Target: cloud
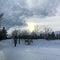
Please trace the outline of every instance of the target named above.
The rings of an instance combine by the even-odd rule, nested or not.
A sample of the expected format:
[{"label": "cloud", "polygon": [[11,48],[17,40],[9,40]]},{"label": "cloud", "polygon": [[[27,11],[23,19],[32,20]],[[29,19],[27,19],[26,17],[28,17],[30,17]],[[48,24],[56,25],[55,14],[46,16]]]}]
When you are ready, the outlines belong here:
[{"label": "cloud", "polygon": [[57,11],[56,16],[60,16],[60,3],[56,9]]},{"label": "cloud", "polygon": [[[3,25],[8,27],[9,28],[13,26],[17,26],[26,25],[25,19],[28,18],[35,16],[39,16],[41,18],[42,16],[42,18],[51,16],[55,16],[58,10],[57,9],[57,8],[59,4],[60,0],[0,0],[0,12],[3,12],[4,14],[3,21]],[[59,7],[60,7],[60,6],[59,5]]]},{"label": "cloud", "polygon": [[[56,13],[56,9],[60,1],[60,0],[41,0],[43,1],[39,0],[28,0],[28,8],[29,6],[32,11],[34,16],[35,15],[42,16],[43,17],[50,16],[54,16]],[[30,1],[31,4],[29,4]]]},{"label": "cloud", "polygon": [[52,28],[53,31],[60,31],[60,16],[54,16],[50,17],[43,18],[37,17],[32,17],[28,19],[27,18],[27,22],[32,22],[41,27],[41,28],[45,27],[49,27]]},{"label": "cloud", "polygon": [[[3,12],[4,14],[2,22],[3,22],[3,25],[8,27],[9,28],[13,26],[17,26],[26,25],[25,19],[27,15],[28,17],[27,9],[23,7],[25,6],[23,1],[22,0],[20,1],[16,0],[18,1],[12,0],[1,0],[0,5],[0,12]],[[22,5],[17,5],[20,4]],[[20,2],[20,3],[19,4],[19,2]]]}]

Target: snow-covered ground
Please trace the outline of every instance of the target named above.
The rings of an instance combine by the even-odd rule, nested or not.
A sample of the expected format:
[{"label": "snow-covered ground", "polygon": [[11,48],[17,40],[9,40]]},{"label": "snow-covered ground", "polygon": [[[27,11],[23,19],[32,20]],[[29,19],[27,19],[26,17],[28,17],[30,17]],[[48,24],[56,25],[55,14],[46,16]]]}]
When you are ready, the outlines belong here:
[{"label": "snow-covered ground", "polygon": [[32,42],[31,45],[25,45],[24,40],[22,40],[20,46],[18,43],[16,48],[15,46],[14,48],[13,40],[8,40],[4,41],[6,40],[0,42],[0,60],[60,60],[60,40],[57,40],[49,41],[41,39],[42,40],[33,40],[33,44]]}]

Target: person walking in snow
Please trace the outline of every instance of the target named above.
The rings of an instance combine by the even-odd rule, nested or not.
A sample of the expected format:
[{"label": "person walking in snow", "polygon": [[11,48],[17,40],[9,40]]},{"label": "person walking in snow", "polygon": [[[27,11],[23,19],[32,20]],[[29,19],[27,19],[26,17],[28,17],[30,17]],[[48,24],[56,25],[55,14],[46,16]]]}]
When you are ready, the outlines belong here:
[{"label": "person walking in snow", "polygon": [[15,34],[14,39],[14,45],[16,48],[17,40],[17,36]]}]

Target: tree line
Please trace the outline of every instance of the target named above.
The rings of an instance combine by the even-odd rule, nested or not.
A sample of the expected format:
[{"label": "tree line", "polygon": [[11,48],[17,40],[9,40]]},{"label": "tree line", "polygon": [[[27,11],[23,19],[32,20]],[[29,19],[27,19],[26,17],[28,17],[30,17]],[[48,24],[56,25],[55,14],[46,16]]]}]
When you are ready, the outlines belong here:
[{"label": "tree line", "polygon": [[[30,32],[26,30],[25,31],[17,30],[12,31],[11,35],[10,39],[11,37],[11,39],[15,37],[15,36],[20,39],[42,39],[51,40],[60,39],[60,34],[54,34],[56,33],[52,31],[52,33],[50,30],[50,33],[47,29],[47,27],[45,31],[46,32],[38,32],[37,34],[37,31]],[[7,31],[4,26],[3,29],[0,29],[0,40],[4,39],[8,39],[9,38],[7,32]]]},{"label": "tree line", "polygon": [[[12,33],[11,39],[12,38],[15,36],[17,36],[17,38],[24,39],[42,39],[51,40],[60,39],[60,34],[55,34],[55,32],[53,31],[48,32],[50,31],[41,32],[43,33],[39,32],[37,34],[37,31],[30,32],[26,30],[24,31],[18,30],[14,30]],[[47,28],[46,29],[47,31]]]}]

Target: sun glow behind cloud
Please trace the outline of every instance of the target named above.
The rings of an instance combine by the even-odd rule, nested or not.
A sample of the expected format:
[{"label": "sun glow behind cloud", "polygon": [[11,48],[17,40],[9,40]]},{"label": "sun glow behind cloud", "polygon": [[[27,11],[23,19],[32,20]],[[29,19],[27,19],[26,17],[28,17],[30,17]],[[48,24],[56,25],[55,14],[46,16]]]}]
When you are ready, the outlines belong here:
[{"label": "sun glow behind cloud", "polygon": [[30,32],[34,31],[34,29],[36,25],[36,23],[32,22],[27,22],[27,26],[28,24],[27,28]]},{"label": "sun glow behind cloud", "polygon": [[[28,24],[30,27],[30,28],[35,25],[37,25],[41,27],[48,27],[52,28],[52,30],[56,31],[60,30],[60,21],[59,23],[60,19],[60,16],[52,16],[52,17],[40,18],[36,17],[32,17],[28,19],[27,18]],[[29,24],[29,22],[30,22],[30,23]],[[32,25],[32,26],[31,27],[31,25]]]}]

